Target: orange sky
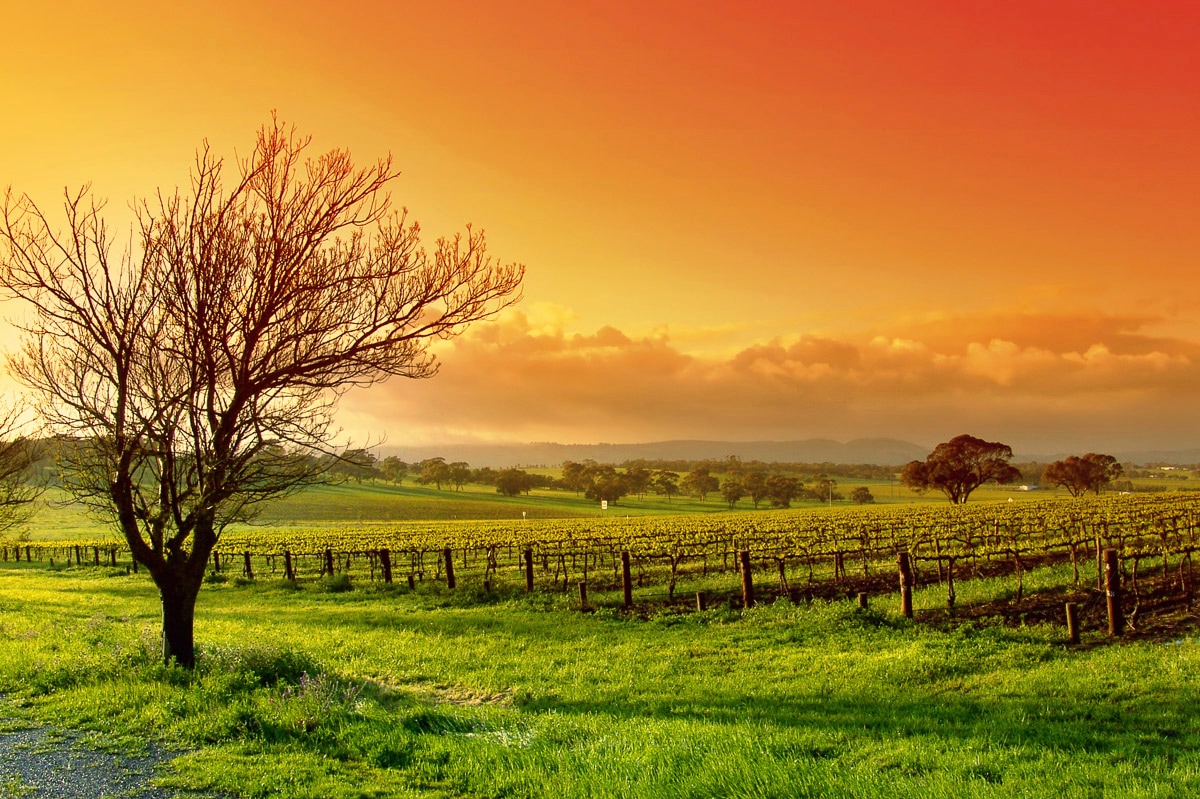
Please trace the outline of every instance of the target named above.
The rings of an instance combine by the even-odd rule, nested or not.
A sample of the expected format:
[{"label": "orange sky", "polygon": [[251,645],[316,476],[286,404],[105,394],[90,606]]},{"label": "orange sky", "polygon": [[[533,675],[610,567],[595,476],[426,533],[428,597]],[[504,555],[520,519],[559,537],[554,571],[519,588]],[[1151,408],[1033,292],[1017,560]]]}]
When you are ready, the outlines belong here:
[{"label": "orange sky", "polygon": [[5,10],[0,179],[48,206],[68,187],[90,180],[118,216],[131,198],[185,181],[193,150],[206,136],[219,152],[244,151],[273,108],[327,147],[345,146],[364,162],[391,151],[403,173],[394,194],[434,237],[472,222],[485,229],[495,253],[528,265],[524,302],[513,312],[442,347],[443,373],[430,382],[394,381],[344,399],[342,424],[357,441],[386,435],[390,445],[471,439],[568,442],[894,436],[930,445],[962,432],[1008,441],[1024,451],[1200,446],[1200,416],[1194,410],[1200,379],[1200,279],[1192,271],[1200,248],[1200,7],[1192,3],[1048,2],[969,4],[958,2],[439,2],[216,0],[203,3],[116,0],[33,4]]}]

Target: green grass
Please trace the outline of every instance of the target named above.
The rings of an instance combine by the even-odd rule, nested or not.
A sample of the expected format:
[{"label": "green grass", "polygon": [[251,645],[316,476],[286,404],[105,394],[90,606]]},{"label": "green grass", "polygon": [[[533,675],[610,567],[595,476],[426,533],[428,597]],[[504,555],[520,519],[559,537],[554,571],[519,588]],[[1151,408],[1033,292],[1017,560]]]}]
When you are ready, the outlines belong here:
[{"label": "green grass", "polygon": [[[950,626],[944,630],[896,617],[894,597],[876,597],[866,613],[846,602],[795,606],[782,602],[749,610],[625,617],[609,594],[595,594],[596,613],[580,614],[570,593],[520,593],[505,585],[488,596],[424,582],[413,592],[361,584],[341,593],[274,582],[208,584],[201,595],[197,626],[201,665],[193,675],[157,666],[157,604],[149,582],[115,571],[2,564],[0,573],[0,715],[98,731],[108,743],[134,745],[147,731],[190,753],[175,761],[165,781],[175,787],[225,791],[232,796],[341,797],[408,796],[549,797],[835,797],[1186,796],[1200,791],[1199,643],[1193,640],[1105,645],[1093,623],[1082,648],[1065,648],[1061,627]],[[1012,590],[1011,578],[960,583],[959,603],[994,601]],[[945,600],[937,586],[917,592],[918,616],[934,614]],[[1068,572],[1060,568],[1028,575],[1026,590],[1063,583]]]},{"label": "green grass", "polygon": [[[530,496],[504,497],[489,486],[467,484],[460,492],[446,486],[440,491],[432,486],[406,485],[395,486],[377,481],[312,487],[264,506],[257,523],[286,526],[424,520],[491,520],[553,518],[726,513],[728,506],[717,493],[710,494],[704,503],[693,497],[678,496],[669,501],[659,496],[627,497],[605,511],[598,504],[572,492],[546,489],[534,490]],[[111,523],[104,517],[90,513],[60,489],[51,488],[38,502],[39,507],[28,527],[27,536],[34,540],[87,539],[115,535]],[[847,496],[857,484],[870,486],[877,503],[945,502],[940,494],[917,495],[892,481],[862,481],[839,483],[838,490]],[[973,495],[973,501],[995,501],[1041,499],[1049,495],[1046,491],[1022,492],[1009,487],[984,486]],[[796,501],[793,507],[825,508],[825,503]],[[736,511],[754,510],[750,500],[737,503]],[[767,502],[761,503],[760,512],[771,512]],[[834,506],[845,507],[849,501],[839,501]]]}]

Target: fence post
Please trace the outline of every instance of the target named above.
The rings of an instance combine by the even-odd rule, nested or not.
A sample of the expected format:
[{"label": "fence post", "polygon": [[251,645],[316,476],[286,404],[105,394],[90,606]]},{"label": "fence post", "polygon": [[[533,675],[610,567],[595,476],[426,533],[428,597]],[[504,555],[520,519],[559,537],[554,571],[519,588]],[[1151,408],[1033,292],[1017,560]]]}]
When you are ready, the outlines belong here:
[{"label": "fence post", "polygon": [[330,548],[326,548],[324,555],[324,560],[323,573],[330,576],[334,575],[334,561],[333,554]]},{"label": "fence post", "polygon": [[1065,603],[1065,609],[1069,640],[1069,644],[1080,644],[1080,635],[1077,603],[1071,602]]},{"label": "fence post", "polygon": [[955,558],[950,556],[947,560],[947,569],[946,573],[947,581],[947,606],[953,612],[956,600],[956,594],[954,584],[954,572]]},{"label": "fence post", "polygon": [[291,581],[296,580],[293,566],[292,557],[290,551],[285,550],[284,555],[284,561],[285,579]]},{"label": "fence post", "polygon": [[898,552],[898,566],[901,595],[901,609],[904,616],[910,619],[914,617],[912,597],[912,591],[913,575],[911,567],[910,556],[907,551]]},{"label": "fence post", "polygon": [[741,576],[743,604],[745,608],[749,608],[754,607],[755,601],[750,560],[750,554],[748,550],[741,550],[739,553],[739,564]]},{"label": "fence post", "polygon": [[524,551],[525,567],[526,592],[532,592],[534,584],[534,565],[532,548],[528,548]]},{"label": "fence post", "polygon": [[1104,559],[1104,574],[1110,636],[1119,636],[1123,634],[1124,620],[1121,605],[1121,596],[1118,554],[1115,549],[1105,549],[1103,553]]},{"label": "fence post", "polygon": [[696,607],[697,611],[702,612],[706,610],[707,606],[705,592],[701,590],[696,592]]},{"label": "fence post", "polygon": [[581,611],[585,611],[588,609],[587,590],[587,584],[585,580],[578,583],[580,606]]},{"label": "fence post", "polygon": [[456,585],[452,554],[451,548],[444,548],[443,554],[445,565],[447,585],[449,589],[455,589]]},{"label": "fence post", "polygon": [[380,550],[379,555],[383,579],[386,584],[391,584],[393,580],[391,558],[389,549],[385,548]]},{"label": "fence post", "polygon": [[251,554],[248,552],[244,552],[244,576],[248,579],[254,579],[254,574],[251,561]]},{"label": "fence post", "polygon": [[626,550],[621,551],[621,561],[623,592],[623,607],[628,608],[633,606],[632,593],[631,562],[630,553]]},{"label": "fence post", "polygon": [[859,592],[857,596],[858,596],[858,607],[861,609],[867,609],[869,606],[869,598],[868,593],[864,592]]}]

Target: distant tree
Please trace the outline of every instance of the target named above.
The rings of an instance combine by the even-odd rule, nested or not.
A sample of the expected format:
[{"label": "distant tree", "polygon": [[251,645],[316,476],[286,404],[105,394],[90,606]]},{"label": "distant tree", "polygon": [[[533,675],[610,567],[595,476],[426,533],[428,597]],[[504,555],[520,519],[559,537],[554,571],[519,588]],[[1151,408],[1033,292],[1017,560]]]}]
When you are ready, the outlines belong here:
[{"label": "distant tree", "polygon": [[651,483],[652,475],[649,469],[641,466],[627,467],[624,473],[624,478],[629,489],[629,493],[635,495],[640,499],[643,498]]},{"label": "distant tree", "polygon": [[723,498],[728,504],[730,509],[734,508],[737,502],[746,496],[746,491],[740,479],[734,476],[728,476],[721,482],[720,489]]},{"label": "distant tree", "polygon": [[830,502],[844,499],[843,495],[836,490],[837,480],[822,474],[816,476],[811,484],[806,486],[805,493],[806,498],[820,502]]},{"label": "distant tree", "polygon": [[468,463],[459,461],[448,464],[446,473],[448,481],[454,486],[456,491],[460,491],[465,484],[470,481],[471,475],[471,469]]},{"label": "distant tree", "polygon": [[353,479],[356,483],[360,483],[365,479],[369,480],[381,476],[380,470],[376,467],[377,457],[367,449],[349,449],[340,455],[329,456],[328,474],[343,479]]},{"label": "distant tree", "polygon": [[442,484],[450,482],[450,468],[442,456],[423,460],[420,464],[420,473],[416,481],[422,485],[434,484],[440,492]]},{"label": "distant tree", "polygon": [[655,494],[660,495],[665,495],[670,503],[673,496],[679,492],[679,475],[673,471],[665,470],[658,470],[653,473],[651,487]]},{"label": "distant tree", "polygon": [[403,460],[396,456],[387,456],[380,464],[380,472],[384,480],[399,485],[407,474],[408,466]]},{"label": "distant tree", "polygon": [[719,489],[719,480],[710,474],[708,466],[697,466],[691,470],[682,482],[682,488],[697,496],[701,502],[705,501],[708,493]]},{"label": "distant tree", "polygon": [[528,494],[533,485],[532,477],[523,470],[515,468],[508,468],[500,471],[495,478],[497,492],[507,496],[514,497],[522,493]]},{"label": "distant tree", "polygon": [[761,501],[767,498],[769,494],[766,481],[767,477],[766,473],[762,471],[757,470],[746,473],[743,477],[741,482],[747,494],[753,502],[755,508],[757,509]]},{"label": "distant tree", "polygon": [[614,505],[623,497],[630,493],[630,489],[623,475],[617,473],[615,467],[608,465],[603,465],[596,468],[592,477],[592,481],[585,492],[585,497],[597,501],[604,501]]},{"label": "distant tree", "polygon": [[867,504],[875,504],[875,499],[868,486],[861,485],[856,487],[851,491],[850,500],[860,505]]},{"label": "distant tree", "polygon": [[32,502],[41,492],[30,480],[30,473],[39,456],[41,448],[37,441],[20,433],[20,416],[16,409],[0,410],[0,536],[25,523],[32,514],[34,507]]},{"label": "distant tree", "polygon": [[767,494],[773,507],[789,508],[792,500],[799,496],[803,490],[803,483],[797,478],[773,473],[766,478],[765,483]]},{"label": "distant tree", "polygon": [[481,485],[496,485],[499,472],[491,467],[482,467],[477,469],[473,469],[469,481]]},{"label": "distant tree", "polygon": [[[585,491],[591,481],[589,465],[585,463],[581,463],[570,461],[564,461],[561,467],[563,484],[570,490],[578,494]],[[594,460],[590,465],[595,466]]]},{"label": "distant tree", "polygon": [[1103,489],[1110,486],[1114,480],[1122,476],[1123,468],[1114,456],[1104,454],[1088,453],[1081,457],[1071,456],[1063,460],[1053,462],[1047,466],[1042,476],[1042,480],[1051,485],[1065,487],[1071,496],[1076,497],[1088,491],[1093,491],[1098,495]]},{"label": "distant tree", "polygon": [[985,482],[1008,484],[1020,478],[1021,472],[1007,462],[1013,457],[1010,446],[997,442],[990,442],[968,435],[961,435],[937,446],[925,461],[913,461],[904,467],[900,477],[901,483],[920,493],[932,489],[940,490],[952,504],[964,504],[972,492]]}]

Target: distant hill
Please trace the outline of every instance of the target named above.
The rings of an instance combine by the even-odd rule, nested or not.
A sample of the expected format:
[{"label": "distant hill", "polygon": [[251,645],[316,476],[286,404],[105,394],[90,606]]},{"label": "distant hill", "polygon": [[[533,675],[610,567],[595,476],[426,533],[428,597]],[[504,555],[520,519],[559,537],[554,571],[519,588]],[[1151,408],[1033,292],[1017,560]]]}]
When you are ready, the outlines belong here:
[{"label": "distant hill", "polygon": [[393,454],[410,463],[433,457],[443,456],[447,461],[464,461],[474,467],[543,466],[552,467],[567,461],[594,460],[601,463],[619,463],[631,460],[721,460],[733,455],[745,461],[791,463],[819,463],[901,465],[915,459],[924,459],[930,448],[897,439],[874,438],[853,440],[845,443],[824,439],[782,442],[769,441],[741,442],[682,440],[632,444],[593,444],[589,445],[542,443],[490,445],[457,445],[412,447],[386,446],[376,451],[380,458]]}]

